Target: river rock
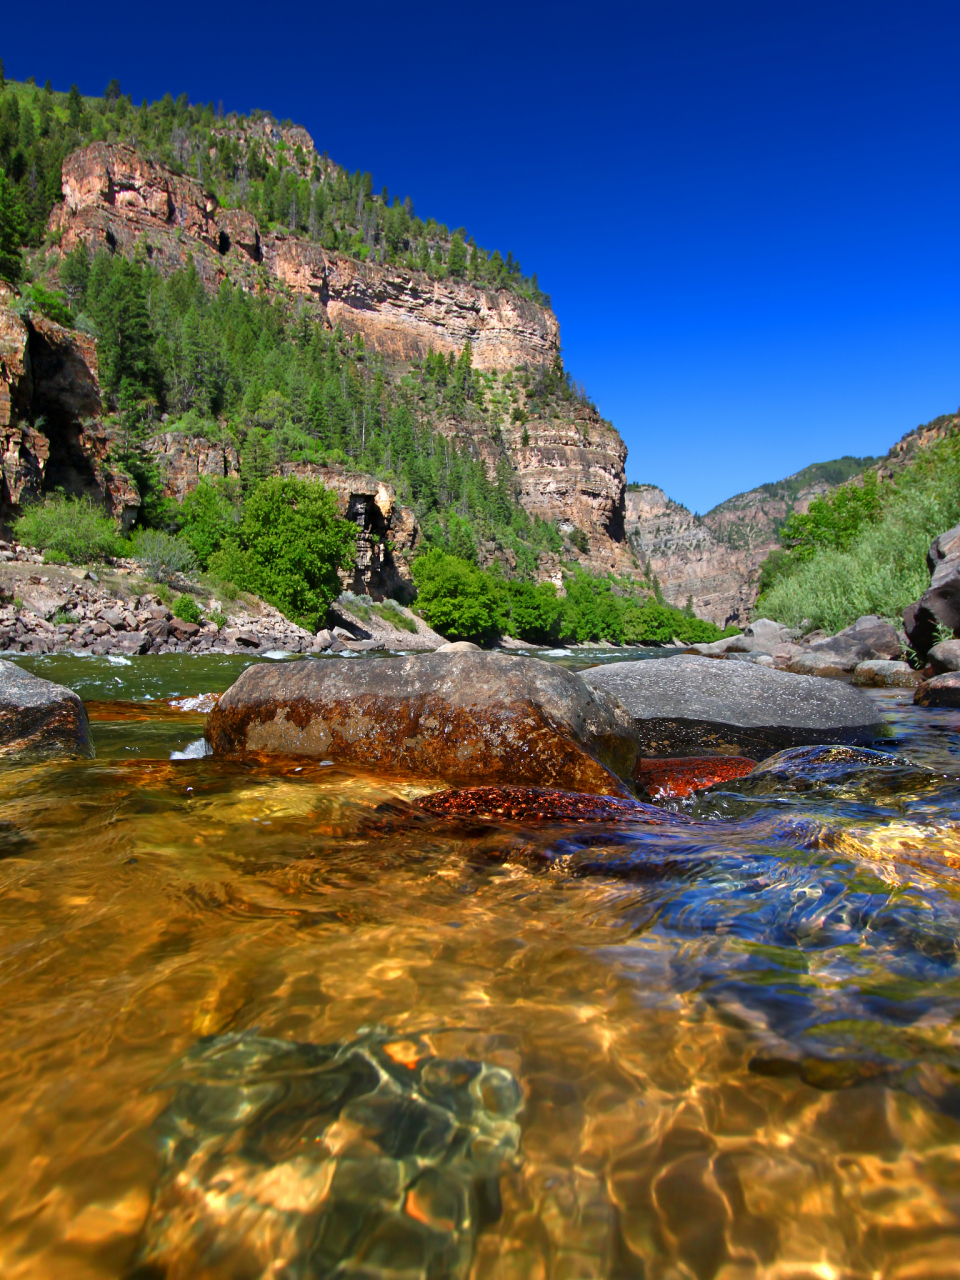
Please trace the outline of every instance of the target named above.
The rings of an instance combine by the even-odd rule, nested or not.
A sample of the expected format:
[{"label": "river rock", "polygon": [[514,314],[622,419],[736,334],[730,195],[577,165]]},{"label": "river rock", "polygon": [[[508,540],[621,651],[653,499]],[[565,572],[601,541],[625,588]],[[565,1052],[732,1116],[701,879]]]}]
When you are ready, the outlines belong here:
[{"label": "river rock", "polygon": [[916,688],[922,677],[905,662],[879,659],[860,662],[853,672],[853,684],[859,687],[898,688]]},{"label": "river rock", "polygon": [[812,644],[793,654],[784,662],[779,663],[781,669],[794,673],[827,677],[844,677],[852,673],[860,663],[873,660],[894,660],[900,657],[901,647],[898,632],[892,624],[877,616],[869,615],[859,618],[853,625],[834,635]]},{"label": "river rock", "polygon": [[960,524],[938,536],[931,545],[927,555],[927,566],[931,574],[930,586],[917,602],[906,607],[903,614],[904,628],[910,643],[916,653],[923,659],[933,646],[938,626],[944,626],[955,633],[960,631]]},{"label": "river rock", "polygon": [[943,707],[947,708],[960,707],[960,671],[949,671],[922,682],[917,686],[914,696],[914,704],[932,708]]},{"label": "river rock", "polygon": [[458,641],[456,642],[448,642],[438,647],[436,652],[441,653],[476,652],[481,652],[480,646],[468,641]]},{"label": "river rock", "polygon": [[933,669],[934,674],[942,674],[946,672],[960,670],[960,640],[953,639],[940,642],[931,648],[927,656],[927,661]]},{"label": "river rock", "polygon": [[64,686],[47,681],[28,672],[13,663],[0,660],[0,757],[70,755],[94,756],[86,710],[78,695]]},{"label": "river rock", "polygon": [[702,656],[682,655],[671,659],[621,663],[586,670],[582,677],[587,684],[618,699],[631,714],[643,756],[696,755],[731,752],[761,759],[784,747],[833,742],[867,742],[885,732],[878,712],[866,695],[844,684],[784,672],[747,662],[718,662]]},{"label": "river rock", "polygon": [[250,1031],[201,1040],[175,1069],[173,1098],[152,1126],[159,1156],[159,1177],[131,1273],[139,1277],[321,1277],[468,1278],[479,1231],[500,1215],[499,1176],[518,1160],[521,1133],[517,1118],[525,1099],[519,1082],[507,1068],[483,1059],[439,1055],[426,1035],[362,1027],[354,1039],[326,1045],[267,1038]]},{"label": "river rock", "polygon": [[259,752],[319,756],[364,767],[441,778],[453,784],[518,783],[605,794],[627,794],[620,780],[631,778],[638,752],[630,718],[614,699],[587,686],[579,675],[536,659],[493,652],[459,652],[351,663],[308,660],[277,666],[250,666],[223,696],[207,721],[206,735],[217,755]]}]

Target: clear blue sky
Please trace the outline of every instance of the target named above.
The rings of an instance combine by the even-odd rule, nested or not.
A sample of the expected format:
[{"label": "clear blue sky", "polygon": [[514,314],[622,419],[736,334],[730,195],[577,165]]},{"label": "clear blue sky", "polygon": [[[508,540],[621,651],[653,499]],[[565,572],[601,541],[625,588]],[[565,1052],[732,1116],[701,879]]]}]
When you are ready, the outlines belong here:
[{"label": "clear blue sky", "polygon": [[660,483],[674,497],[701,511],[735,492],[842,453],[880,453],[909,428],[960,404],[958,91],[960,7],[955,0],[660,0],[656,3],[414,5],[293,3],[179,7],[122,5],[102,10],[48,0],[41,12],[22,4],[5,13],[0,44],[8,75],[99,93],[114,75],[136,101],[170,92],[240,110],[262,107],[306,125],[322,151],[415,202],[418,212],[467,229],[486,247],[512,251],[551,295],[561,323],[565,362],[626,439],[629,478]]}]

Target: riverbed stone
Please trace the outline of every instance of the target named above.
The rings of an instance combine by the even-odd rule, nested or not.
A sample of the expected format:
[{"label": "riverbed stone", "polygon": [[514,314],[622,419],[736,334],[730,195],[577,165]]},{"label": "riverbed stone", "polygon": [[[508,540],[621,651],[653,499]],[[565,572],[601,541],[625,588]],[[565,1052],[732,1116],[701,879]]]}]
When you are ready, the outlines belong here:
[{"label": "riverbed stone", "polygon": [[443,779],[455,785],[514,783],[604,794],[630,794],[623,781],[630,779],[637,760],[637,744],[629,715],[613,698],[587,686],[579,675],[536,659],[493,652],[462,652],[335,663],[308,659],[277,666],[261,664],[248,668],[223,696],[207,721],[206,736],[217,756],[256,752],[317,756],[362,767]]},{"label": "riverbed stone", "polygon": [[917,686],[914,696],[914,704],[932,708],[942,707],[947,708],[960,707],[960,671],[949,671],[922,682]]},{"label": "riverbed stone", "polygon": [[722,662],[696,655],[682,655],[661,660],[619,663],[587,670],[582,677],[587,684],[618,699],[631,715],[643,756],[700,755],[718,753],[743,754],[758,760],[789,746],[836,742],[865,743],[885,733],[880,715],[866,694],[843,683],[788,673],[746,662]]},{"label": "riverbed stone", "polygon": [[920,682],[922,676],[903,661],[877,659],[861,662],[856,667],[853,674],[853,684],[859,687],[898,688],[915,688]]},{"label": "riverbed stone", "polygon": [[927,661],[937,675],[950,671],[960,671],[960,640],[950,639],[941,642],[931,648],[927,656]]},{"label": "riverbed stone", "polygon": [[88,720],[82,701],[78,695],[67,687],[42,679],[10,662],[0,660],[0,758],[66,755],[94,756]]}]

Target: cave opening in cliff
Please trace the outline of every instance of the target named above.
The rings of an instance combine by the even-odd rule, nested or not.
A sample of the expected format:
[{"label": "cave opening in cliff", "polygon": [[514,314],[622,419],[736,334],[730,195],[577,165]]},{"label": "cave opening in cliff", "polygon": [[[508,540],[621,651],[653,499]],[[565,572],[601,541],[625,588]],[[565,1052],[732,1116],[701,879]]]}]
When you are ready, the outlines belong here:
[{"label": "cave opening in cliff", "polygon": [[103,489],[96,473],[88,442],[84,442],[84,421],[98,418],[101,406],[97,387],[83,358],[69,341],[57,341],[30,324],[29,328],[28,349],[33,376],[34,391],[31,410],[36,426],[49,440],[49,454],[41,486],[43,494],[61,490],[71,496],[87,496],[98,503],[104,499]]},{"label": "cave opening in cliff", "polygon": [[230,236],[224,230],[220,230],[218,237],[218,242],[217,247],[218,253],[222,256],[228,252],[231,246]]},{"label": "cave opening in cliff", "polygon": [[111,229],[107,228],[105,232],[105,240],[108,250],[113,254],[117,248],[117,240],[115,235]]}]

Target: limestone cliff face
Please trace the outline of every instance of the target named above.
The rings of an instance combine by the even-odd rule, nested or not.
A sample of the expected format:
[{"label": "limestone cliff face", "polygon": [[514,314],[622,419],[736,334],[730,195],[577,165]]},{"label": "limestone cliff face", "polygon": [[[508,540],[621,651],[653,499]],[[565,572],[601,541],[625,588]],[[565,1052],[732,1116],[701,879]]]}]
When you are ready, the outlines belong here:
[{"label": "limestone cliff face", "polygon": [[428,349],[457,352],[470,341],[477,368],[504,370],[523,363],[551,362],[559,350],[559,327],[554,314],[505,290],[493,291],[460,280],[433,280],[422,273],[358,261],[323,249],[319,244],[292,234],[263,232],[247,212],[225,209],[193,179],[180,176],[123,145],[95,143],[72,154],[63,163],[64,202],[51,213],[51,229],[57,233],[64,253],[80,242],[145,255],[160,271],[172,271],[192,259],[202,279],[212,289],[226,277],[252,290],[272,281],[314,302],[331,325],[340,324],[348,334],[360,333],[368,344],[391,360],[404,361],[427,355]]},{"label": "limestone cliff face", "polygon": [[[283,233],[263,233],[249,214],[224,208],[195,181],[145,159],[128,146],[97,143],[69,155],[63,166],[64,201],[50,216],[64,253],[81,242],[147,258],[164,273],[192,262],[211,290],[226,278],[250,290],[274,287],[308,300],[327,323],[362,335],[366,344],[397,366],[433,351],[458,353],[469,342],[475,367],[503,374],[520,366],[551,366],[559,352],[559,326],[553,313],[506,290],[490,290],[452,279],[434,280],[423,273],[356,261],[301,237]],[[486,458],[492,475],[503,448],[517,472],[519,498],[530,512],[586,532],[590,544],[583,563],[600,570],[631,571],[634,559],[624,539],[625,446],[616,431],[588,406],[574,401],[561,419],[532,418],[526,425],[526,445],[521,427],[506,420],[500,441],[456,421],[442,427]],[[205,449],[171,483],[178,498],[204,474],[219,474],[225,462],[215,449]]]},{"label": "limestone cliff face", "polygon": [[625,497],[625,522],[629,542],[640,560],[658,578],[665,600],[682,608],[690,597],[698,615],[724,626],[730,623],[744,626],[756,596],[756,581],[759,565],[769,549],[764,547],[754,551],[732,547],[719,541],[705,521],[681,505],[670,500],[662,490],[652,485],[627,490]]},{"label": "limestone cliff face", "polygon": [[111,460],[113,440],[102,421],[95,345],[90,337],[64,329],[41,316],[22,317],[11,308],[12,296],[4,292],[0,296],[0,521],[7,521],[27,502],[38,499],[44,492],[61,489],[71,495],[87,495],[101,503],[125,526],[133,522],[140,498],[128,477]]}]

